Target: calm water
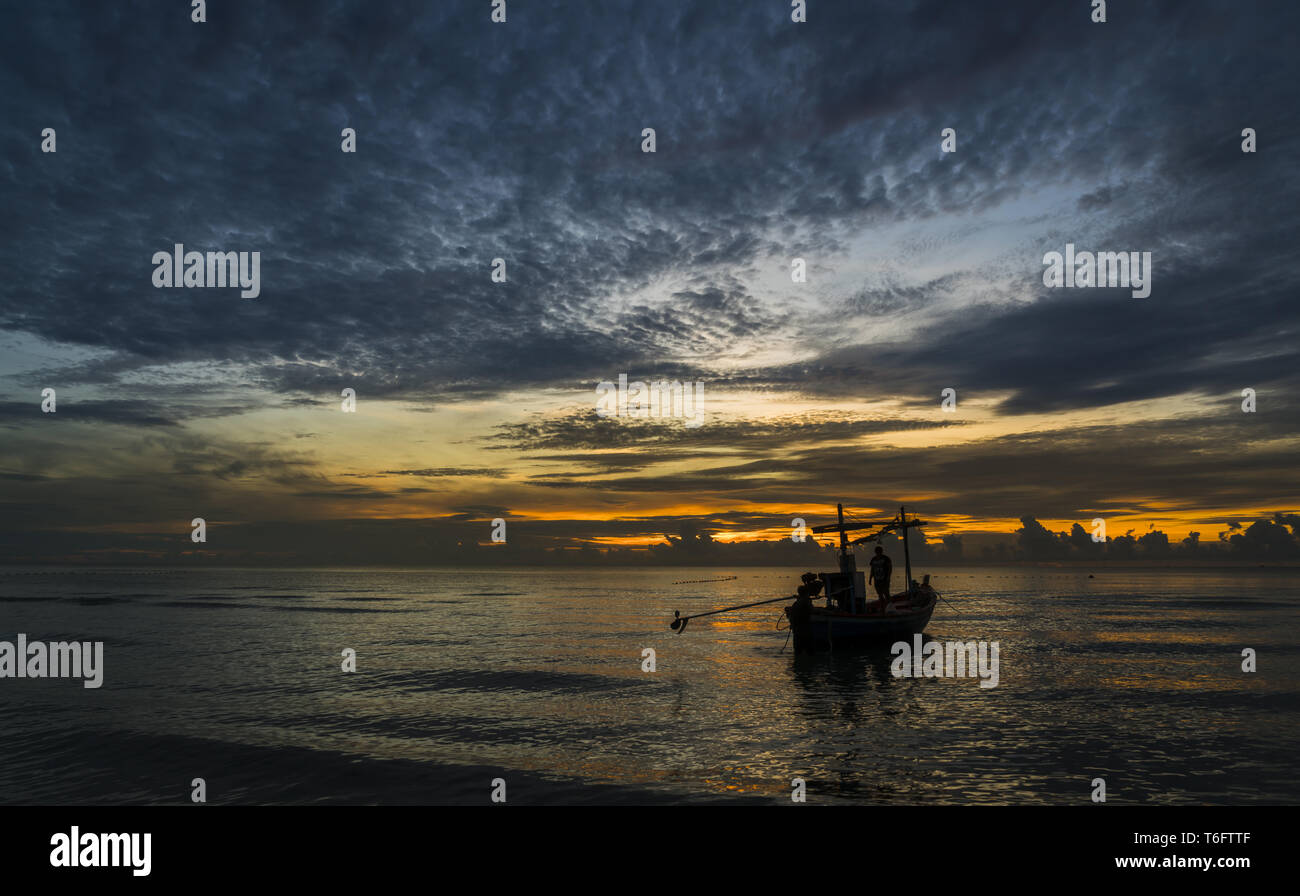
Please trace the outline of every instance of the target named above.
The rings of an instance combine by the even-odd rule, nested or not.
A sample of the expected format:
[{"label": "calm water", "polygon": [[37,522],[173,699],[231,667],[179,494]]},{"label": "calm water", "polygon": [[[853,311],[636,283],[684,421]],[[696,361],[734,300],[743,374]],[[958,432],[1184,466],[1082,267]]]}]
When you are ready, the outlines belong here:
[{"label": "calm water", "polygon": [[[981,690],[976,679],[894,679],[887,650],[794,658],[777,628],[780,604],[693,622],[682,636],[668,631],[673,609],[693,612],[792,592],[799,570],[701,569],[454,571],[64,570],[0,569],[0,639],[105,641],[105,685],[89,691],[77,681],[0,679],[0,801],[10,803],[189,802],[191,778],[205,778],[210,803],[487,803],[493,777],[505,778],[510,803],[590,803],[755,800],[789,805],[790,778],[804,777],[811,802],[909,803],[1088,803],[1091,779],[1104,777],[1110,803],[1298,803],[1295,759],[1300,740],[1300,571],[1106,570],[1093,579],[1073,570],[935,569],[934,583],[947,597],[926,632],[931,638],[1000,642],[1000,686]],[[1243,647],[1258,650],[1258,673],[1240,671]],[[670,583],[730,574],[737,580],[704,586]],[[357,673],[341,672],[342,649],[357,650]],[[657,651],[657,672],[640,671],[645,647]]]}]

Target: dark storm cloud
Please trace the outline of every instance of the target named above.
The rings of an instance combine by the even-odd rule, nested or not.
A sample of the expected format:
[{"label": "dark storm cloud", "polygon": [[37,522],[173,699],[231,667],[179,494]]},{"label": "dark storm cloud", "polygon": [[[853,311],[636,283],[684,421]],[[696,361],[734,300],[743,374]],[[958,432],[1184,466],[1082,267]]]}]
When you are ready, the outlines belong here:
[{"label": "dark storm cloud", "polygon": [[301,485],[306,482],[325,481],[315,472],[316,461],[308,454],[282,450],[272,445],[248,442],[235,443],[184,435],[180,436],[150,436],[141,440],[143,448],[156,452],[168,462],[170,472],[182,476],[220,481],[238,479],[264,478],[268,481],[284,485]]},{"label": "dark storm cloud", "polygon": [[[498,469],[484,468],[428,468],[424,469],[390,470],[379,471],[378,475],[396,475],[429,478],[458,477],[487,476],[501,476],[504,471]],[[342,474],[347,476],[358,475],[371,475],[369,474]]]},{"label": "dark storm cloud", "polygon": [[450,521],[464,521],[490,519],[508,516],[509,508],[502,506],[480,505],[469,507],[461,507],[455,508],[453,513],[447,517]]},{"label": "dark storm cloud", "polygon": [[1292,397],[1300,387],[1300,347],[1295,338],[1293,310],[1278,298],[1289,286],[1284,271],[1250,271],[1245,261],[1195,265],[1184,272],[1156,270],[1156,288],[1171,301],[1133,299],[1126,289],[1093,290],[1086,301],[1058,295],[1013,308],[972,307],[958,320],[946,320],[923,330],[907,342],[849,346],[825,353],[817,361],[754,372],[771,385],[782,385],[814,395],[900,397],[935,406],[941,388],[954,387],[961,398],[1008,393],[998,406],[1003,413],[1037,413],[1106,406],[1123,402],[1183,395],[1238,395],[1246,387],[1269,393],[1273,409],[1294,406]]},{"label": "dark storm cloud", "polygon": [[[1110,24],[1092,25],[1078,2],[1022,2],[994,6],[927,3],[817,4],[807,25],[792,26],[782,3],[513,4],[508,25],[493,27],[482,4],[221,3],[205,26],[190,24],[187,10],[167,4],[35,5],[9,22],[0,67],[10,108],[0,129],[0,185],[7,199],[0,258],[12,277],[0,300],[5,326],[115,353],[104,379],[141,365],[202,358],[243,365],[268,389],[312,392],[356,379],[373,395],[452,396],[596,378],[687,351],[706,352],[789,325],[761,309],[740,281],[769,255],[826,254],[861,226],[976,210],[1056,184],[1084,182],[1079,211],[1105,215],[1132,184],[1147,203],[1107,222],[1116,240],[1191,246],[1190,259],[1160,258],[1152,311],[1213,353],[1249,332],[1265,309],[1293,324],[1277,275],[1297,259],[1273,223],[1295,200],[1292,57],[1282,55],[1298,14],[1291,3],[1234,15],[1195,2],[1112,9]],[[1070,304],[1096,308],[1093,298],[1072,296],[1037,314],[989,306],[976,339],[924,342],[972,380],[1011,379],[1049,363],[1072,338]],[[261,250],[265,291],[254,301],[219,290],[153,290],[150,256],[177,241],[196,249]],[[1149,356],[1157,328],[1107,356],[1113,379],[1145,381],[1140,391],[1168,394],[1182,384],[1161,377],[1173,358]],[[683,270],[699,281],[660,307],[609,301]],[[1027,321],[1036,335],[1004,369],[996,363],[997,335]],[[854,300],[861,312],[927,306],[926,294]],[[1258,128],[1266,151],[1245,158],[1235,147],[1244,122]],[[1225,322],[1210,311],[1250,286],[1245,313]],[[957,127],[961,151],[940,159],[937,131]],[[41,155],[36,137],[46,125],[59,129],[59,153]],[[637,151],[643,126],[658,128],[659,153]],[[359,153],[338,152],[341,127],[358,129]],[[491,284],[488,263],[506,257],[510,282]],[[1194,256],[1225,261],[1206,284]],[[1051,404],[1030,389],[1016,408]],[[925,369],[932,360],[914,351],[909,367]],[[1086,343],[1107,352],[1110,333]],[[1024,278],[1042,273],[1031,254]]]},{"label": "dark storm cloud", "polygon": [[[220,2],[195,26],[184,2],[50,3],[23,4],[0,28],[0,269],[0,326],[56,360],[22,368],[0,409],[0,428],[18,433],[0,476],[22,495],[3,505],[9,533],[174,518],[182,546],[197,503],[213,518],[273,520],[282,500],[380,502],[431,490],[437,480],[502,474],[492,467],[387,469],[412,485],[394,490],[326,479],[316,456],[260,443],[177,435],[190,420],[335,403],[343,385],[427,410],[451,401],[511,399],[533,386],[589,391],[623,371],[638,379],[706,380],[709,391],[801,393],[811,412],[773,421],[717,417],[697,429],[660,421],[600,420],[591,411],[503,425],[483,446],[528,453],[527,482],[558,493],[585,490],[635,514],[635,493],[826,506],[854,493],[878,504],[930,494],[929,511],[994,520],[1142,510],[1149,504],[1300,507],[1290,480],[1300,377],[1294,228],[1300,131],[1294,112],[1300,6],[1282,0],[1229,9],[1209,2],[1111,3],[1106,25],[1092,25],[1086,1],[812,3],[808,25],[790,24],[788,2],[512,3],[508,25],[492,25],[486,2]],[[1179,396],[1212,403],[1199,417],[1027,433],[951,445],[940,428],[961,426],[961,416],[922,419],[949,386],[960,400],[997,400],[998,420]],[[1153,252],[1153,294],[1043,288],[1041,255],[1070,241],[1081,249]],[[243,300],[235,290],[153,289],[151,256],[180,242],[190,249],[262,252],[262,296]],[[248,551],[273,543],[326,558],[402,558],[384,539],[399,530],[418,554],[424,522],[373,523],[370,553],[320,536],[325,520],[308,534],[249,524]],[[160,475],[86,476],[46,424],[103,425],[109,461],[148,456]],[[816,411],[819,398],[896,399],[918,420],[837,417]],[[670,520],[553,522],[542,538],[677,530]],[[495,494],[457,510],[436,537],[472,543],[477,520],[507,515]],[[896,270],[824,284],[866,242]],[[1011,218],[1016,234],[948,265],[951,252]],[[815,303],[785,292],[791,257],[809,259]],[[884,450],[868,436],[930,430],[939,446]],[[59,413],[41,418],[35,390],[59,386]],[[695,521],[704,528],[760,522],[717,514]],[[1257,389],[1260,413],[1240,414],[1240,390]],[[939,154],[940,130],[957,129],[958,153]],[[357,129],[358,154],[339,152],[341,128]],[[43,127],[58,129],[58,153],[38,151]],[[658,153],[640,153],[641,128],[657,128]],[[1257,129],[1260,152],[1240,152],[1241,128]],[[508,283],[489,281],[492,258],[507,260]],[[739,357],[801,358],[736,368]],[[283,491],[249,496],[260,480]],[[656,475],[666,461],[693,469]]]},{"label": "dark storm cloud", "polygon": [[[333,500],[354,500],[366,502],[375,502],[392,498],[395,493],[391,491],[360,486],[353,486],[339,487],[335,486],[328,489],[308,490],[293,492],[291,497],[300,498],[319,498]],[[404,493],[408,490],[400,490]]]},{"label": "dark storm cloud", "polygon": [[729,501],[737,494],[757,495],[768,502],[796,507],[830,506],[850,495],[860,503],[886,507],[906,502],[922,514],[962,514],[989,524],[1020,518],[1031,505],[1039,518],[1078,518],[1121,513],[1159,516],[1171,510],[1201,514],[1226,506],[1300,507],[1300,486],[1277,472],[1294,465],[1294,447],[1271,440],[1283,427],[1227,407],[1214,428],[1200,421],[1129,423],[1010,435],[973,442],[907,449],[805,441],[790,450],[714,457],[714,464],[658,475],[621,476],[594,468],[587,477],[575,474],[532,480],[537,484],[560,489],[587,489],[599,493],[670,493],[707,505],[710,495]]},{"label": "dark storm cloud", "polygon": [[207,399],[194,384],[151,383],[147,388],[149,399],[87,399],[63,386],[81,381],[58,378],[44,378],[41,382],[59,382],[55,411],[43,413],[40,393],[33,392],[32,400],[0,402],[0,425],[27,426],[38,420],[53,423],[98,423],[125,426],[175,426],[194,420],[233,417],[256,409],[263,404],[251,394],[244,402]]},{"label": "dark storm cloud", "polygon": [[0,471],[0,479],[17,482],[38,482],[45,481],[49,478],[38,474],[29,474]]},{"label": "dark storm cloud", "polygon": [[57,403],[54,413],[44,413],[38,400],[26,402],[0,402],[0,426],[11,425],[28,425],[38,421],[57,423],[64,422],[88,422],[140,426],[172,426],[177,424],[176,418],[157,402],[137,400],[107,400],[72,403],[65,401]]},{"label": "dark storm cloud", "polygon": [[[867,435],[940,428],[959,424],[948,421],[937,422],[821,415],[794,416],[769,420],[722,420],[691,428],[676,421],[630,418],[600,418],[594,410],[523,423],[501,425],[491,439],[502,443],[492,447],[528,450],[563,448],[608,449],[640,447],[680,459],[679,450],[691,457],[700,457],[699,448],[732,449],[747,453],[761,453],[793,444],[855,439]],[[624,454],[613,457],[614,462],[626,462],[629,456]]]}]

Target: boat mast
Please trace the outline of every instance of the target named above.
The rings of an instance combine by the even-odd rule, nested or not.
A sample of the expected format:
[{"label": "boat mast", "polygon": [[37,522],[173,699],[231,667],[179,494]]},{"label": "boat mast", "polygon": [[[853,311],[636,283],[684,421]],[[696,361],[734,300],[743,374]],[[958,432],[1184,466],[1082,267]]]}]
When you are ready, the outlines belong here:
[{"label": "boat mast", "polygon": [[905,507],[900,506],[900,522],[903,530],[904,552],[905,559],[906,589],[910,595],[912,588],[912,580],[910,564],[910,556],[908,538],[908,527],[905,512]]},{"label": "boat mast", "polygon": [[838,521],[838,525],[840,537],[840,546],[841,556],[847,556],[848,552],[847,535],[844,527],[843,508],[842,503],[837,504]]}]

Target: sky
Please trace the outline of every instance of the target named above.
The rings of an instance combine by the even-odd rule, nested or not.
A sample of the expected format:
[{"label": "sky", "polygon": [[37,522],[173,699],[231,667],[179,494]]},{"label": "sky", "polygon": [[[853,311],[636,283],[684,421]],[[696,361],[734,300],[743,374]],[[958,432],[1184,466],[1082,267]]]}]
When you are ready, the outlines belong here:
[{"label": "sky", "polygon": [[[0,461],[0,562],[427,562],[490,556],[494,518],[525,557],[702,538],[729,543],[789,537],[793,519],[828,523],[840,501],[862,518],[887,518],[903,503],[930,521],[929,537],[1010,538],[1028,516],[1054,531],[1104,518],[1110,532],[1218,535],[1300,507],[1295,208],[1298,203],[1297,4],[1112,3],[1098,24],[1090,1],[809,3],[806,22],[792,22],[789,2],[507,2],[506,22],[492,22],[492,2],[210,2],[200,24],[182,2],[5,3],[0,42]],[[1150,290],[1045,286],[1044,254],[1076,250],[1151,253]],[[186,251],[260,253],[260,289],[155,287],[155,254]],[[696,417],[601,414],[598,386],[620,379],[700,384]],[[355,152],[342,152],[344,128],[355,130]]]}]

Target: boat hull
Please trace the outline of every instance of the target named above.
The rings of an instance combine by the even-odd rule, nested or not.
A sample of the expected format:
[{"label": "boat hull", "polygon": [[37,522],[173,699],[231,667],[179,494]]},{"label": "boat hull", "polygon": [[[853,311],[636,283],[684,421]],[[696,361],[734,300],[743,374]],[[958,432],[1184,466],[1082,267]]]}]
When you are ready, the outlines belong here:
[{"label": "boat hull", "polygon": [[932,599],[926,603],[904,612],[894,612],[854,614],[814,607],[809,623],[808,634],[814,647],[833,648],[838,645],[887,643],[921,633],[929,622],[934,611],[936,601]]}]

